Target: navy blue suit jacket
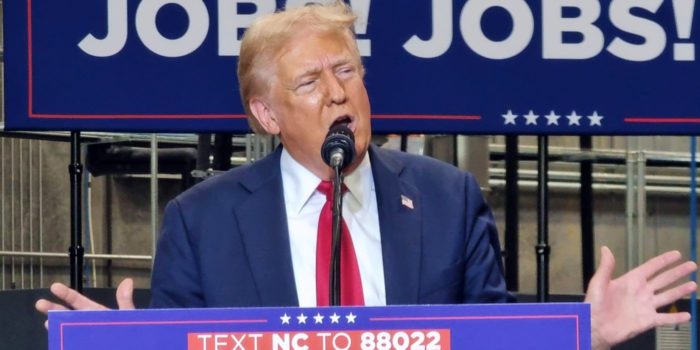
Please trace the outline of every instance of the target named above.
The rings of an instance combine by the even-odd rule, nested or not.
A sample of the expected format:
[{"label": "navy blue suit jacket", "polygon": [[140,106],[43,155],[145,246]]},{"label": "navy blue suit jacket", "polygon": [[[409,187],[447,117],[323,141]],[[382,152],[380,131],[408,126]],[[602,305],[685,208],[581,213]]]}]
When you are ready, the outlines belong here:
[{"label": "navy blue suit jacket", "polygon": [[[152,276],[152,308],[175,307],[297,306],[298,302],[293,271],[283,195],[280,161],[281,148],[254,164],[236,168],[208,180],[188,190],[169,203],[166,209]],[[504,283],[498,238],[491,211],[485,203],[478,185],[472,176],[454,167],[430,158],[370,147],[369,151],[377,196],[387,304],[428,304],[505,302],[511,300]],[[413,209],[401,204],[401,195],[412,199]]]}]

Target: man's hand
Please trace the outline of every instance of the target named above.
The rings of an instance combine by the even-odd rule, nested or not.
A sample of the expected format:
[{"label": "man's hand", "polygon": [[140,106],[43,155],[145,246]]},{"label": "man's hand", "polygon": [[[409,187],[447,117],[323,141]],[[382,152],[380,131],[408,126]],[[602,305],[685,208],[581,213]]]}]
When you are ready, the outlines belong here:
[{"label": "man's hand", "polygon": [[697,285],[693,281],[668,289],[668,287],[680,279],[685,278],[697,268],[695,263],[689,261],[665,270],[681,259],[681,254],[677,251],[668,252],[653,258],[618,278],[611,281],[615,265],[614,256],[608,247],[602,247],[600,265],[589,284],[585,301],[591,304],[592,349],[597,350],[607,349],[654,327],[683,323],[690,321],[690,314],[686,312],[668,313],[658,313],[656,310],[696,291]]},{"label": "man's hand", "polygon": [[[35,308],[46,315],[51,310],[107,310],[108,308],[86,297],[74,290],[61,283],[55,283],[50,286],[50,291],[66,305],[55,303],[45,299],[41,299],[36,302]],[[127,278],[122,281],[119,285],[116,292],[116,298],[119,309],[134,309],[133,294],[133,279]],[[46,321],[45,326],[48,330],[48,321]]]}]

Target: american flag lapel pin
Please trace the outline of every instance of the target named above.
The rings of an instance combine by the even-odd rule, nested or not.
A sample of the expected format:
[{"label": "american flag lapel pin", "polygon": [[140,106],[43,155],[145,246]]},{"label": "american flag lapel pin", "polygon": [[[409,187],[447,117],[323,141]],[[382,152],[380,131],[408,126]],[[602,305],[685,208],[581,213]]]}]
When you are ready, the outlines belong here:
[{"label": "american flag lapel pin", "polygon": [[401,204],[405,207],[406,207],[410,209],[414,209],[413,200],[408,197],[404,195],[401,195]]}]

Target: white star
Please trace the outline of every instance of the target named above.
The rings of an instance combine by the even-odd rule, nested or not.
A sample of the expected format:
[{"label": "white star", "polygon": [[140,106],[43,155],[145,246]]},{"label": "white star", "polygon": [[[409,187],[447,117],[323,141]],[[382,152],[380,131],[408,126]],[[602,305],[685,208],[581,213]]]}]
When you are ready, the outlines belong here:
[{"label": "white star", "polygon": [[291,317],[285,313],[284,315],[280,317],[282,324],[289,324],[290,322]]},{"label": "white star", "polygon": [[573,112],[571,114],[566,116],[566,117],[569,121],[569,126],[576,125],[580,126],[580,119],[583,117],[579,115],[577,115],[575,111],[571,111]]},{"label": "white star", "polygon": [[351,323],[355,324],[355,320],[357,316],[358,315],[354,315],[352,312],[345,316],[348,324]]},{"label": "white star", "polygon": [[596,126],[594,125],[601,126],[602,126],[601,120],[605,118],[601,115],[598,115],[597,111],[594,111],[592,115],[587,116],[587,117],[590,121],[590,126]]},{"label": "white star", "polygon": [[324,316],[323,316],[319,313],[318,313],[314,316],[313,317],[315,321],[315,324],[322,324],[323,322]]},{"label": "white star", "polygon": [[334,312],[333,314],[329,316],[331,320],[331,323],[339,323],[340,315]]},{"label": "white star", "polygon": [[516,118],[519,116],[515,114],[513,114],[511,110],[508,110],[507,114],[502,114],[502,116],[505,120],[504,121],[504,125],[513,124],[511,125],[516,125]]},{"label": "white star", "polygon": [[558,122],[558,121],[561,116],[556,114],[555,113],[552,109],[548,115],[544,115],[547,120],[547,125],[559,125]]},{"label": "white star", "polygon": [[298,321],[299,324],[306,324],[307,316],[306,317],[303,313],[296,317]]},{"label": "white star", "polygon": [[535,115],[533,111],[531,109],[528,114],[524,115],[524,116],[526,120],[526,125],[537,125],[537,120],[539,117],[539,115]]}]

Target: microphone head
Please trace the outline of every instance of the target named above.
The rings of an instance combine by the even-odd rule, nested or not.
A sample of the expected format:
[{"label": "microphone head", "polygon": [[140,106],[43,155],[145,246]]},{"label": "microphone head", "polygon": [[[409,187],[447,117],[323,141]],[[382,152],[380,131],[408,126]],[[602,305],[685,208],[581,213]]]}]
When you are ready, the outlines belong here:
[{"label": "microphone head", "polygon": [[355,155],[354,134],[345,124],[338,124],[331,127],[321,148],[321,154],[325,163],[332,167],[333,166],[331,160],[333,154],[342,151],[343,161],[340,167],[341,170],[348,166],[353,160]]}]

